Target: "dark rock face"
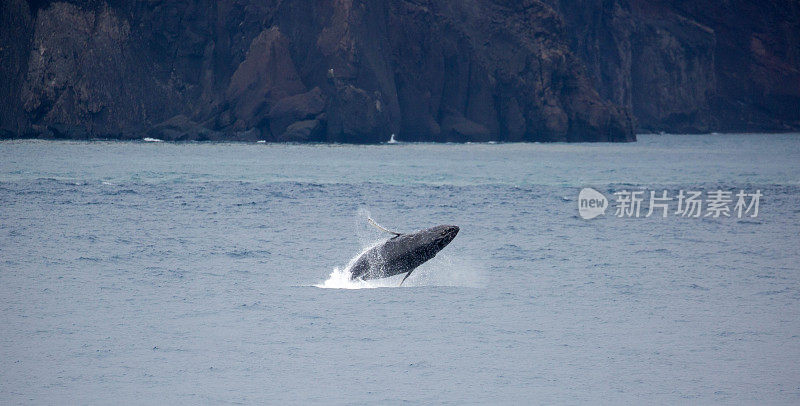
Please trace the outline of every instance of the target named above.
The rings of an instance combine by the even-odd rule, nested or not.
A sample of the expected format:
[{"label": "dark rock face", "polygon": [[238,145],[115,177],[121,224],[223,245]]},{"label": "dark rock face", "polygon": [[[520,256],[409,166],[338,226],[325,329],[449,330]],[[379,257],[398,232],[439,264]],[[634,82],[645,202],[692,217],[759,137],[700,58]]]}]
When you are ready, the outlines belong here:
[{"label": "dark rock face", "polygon": [[259,34],[252,42],[246,57],[239,65],[231,78],[226,94],[226,99],[230,106],[234,122],[233,128],[239,130],[256,127],[267,130],[268,116],[273,106],[280,100],[305,91],[305,87],[300,79],[289,53],[289,42],[277,27],[272,27]]},{"label": "dark rock face", "polygon": [[597,2],[551,0],[564,17],[572,48],[586,64],[590,78],[604,98],[629,109],[635,117],[639,128],[648,131],[689,132],[730,131],[797,131],[800,127],[800,4],[792,0],[774,0],[758,2],[740,0],[723,2],[674,0],[643,1],[639,0],[604,0]]},{"label": "dark rock face", "polygon": [[21,89],[20,103],[32,122],[50,125],[83,126],[91,133],[96,128],[117,133],[126,122],[119,122],[117,116],[132,112],[126,108],[133,107],[135,95],[131,94],[130,83],[126,81],[129,55],[125,51],[130,35],[130,26],[128,22],[117,17],[116,13],[107,7],[96,10],[87,11],[67,3],[55,3],[50,7],[40,10],[37,18],[26,78]]},{"label": "dark rock face", "polygon": [[34,21],[27,1],[21,0],[5,0],[0,3],[0,101],[0,138],[12,138],[18,136],[24,136],[29,130],[29,124],[26,119],[22,106],[20,95],[21,85],[25,80],[33,35]]},{"label": "dark rock face", "polygon": [[313,119],[296,122],[287,127],[285,131],[277,139],[277,141],[284,142],[320,142],[325,140],[325,135],[324,120]]},{"label": "dark rock face", "polygon": [[278,135],[283,134],[290,125],[294,123],[318,117],[325,111],[326,104],[324,96],[320,88],[316,87],[308,92],[286,97],[278,101],[270,110],[269,115],[271,132]]},{"label": "dark rock face", "polygon": [[391,129],[388,116],[384,110],[382,99],[379,92],[371,94],[364,90],[349,84],[337,84],[329,104],[328,111],[327,140],[333,142],[357,143],[359,142],[374,143],[386,141],[385,134]]},{"label": "dark rock face", "polygon": [[725,7],[714,7],[704,8],[702,4],[682,1],[675,6],[677,12],[714,30],[715,34],[713,73],[716,77],[716,86],[710,100],[712,114],[715,118],[714,127],[726,131],[758,130],[762,129],[782,131],[800,129],[800,3],[793,0],[770,1],[765,3],[737,0],[727,3]]},{"label": "dark rock face", "polygon": [[392,134],[404,141],[632,141],[634,124],[644,129],[674,131],[744,130],[760,129],[785,130],[800,128],[798,5],[790,0],[770,1],[770,7],[756,7],[739,0],[725,6],[679,0],[650,2],[615,0],[564,2],[557,0],[326,0],[313,2],[232,0],[121,1],[66,2],[8,0],[0,3],[0,98],[0,137],[137,138],[144,136],[173,140],[248,140],[370,143],[387,141]]},{"label": "dark rock face", "polygon": [[642,24],[632,45],[631,71],[633,112],[642,126],[656,129],[665,128],[673,132],[690,132],[707,131],[715,127],[710,123],[713,119],[709,103],[715,92],[714,55],[715,36],[713,30],[700,24],[673,14],[664,19],[657,16],[642,16]]}]

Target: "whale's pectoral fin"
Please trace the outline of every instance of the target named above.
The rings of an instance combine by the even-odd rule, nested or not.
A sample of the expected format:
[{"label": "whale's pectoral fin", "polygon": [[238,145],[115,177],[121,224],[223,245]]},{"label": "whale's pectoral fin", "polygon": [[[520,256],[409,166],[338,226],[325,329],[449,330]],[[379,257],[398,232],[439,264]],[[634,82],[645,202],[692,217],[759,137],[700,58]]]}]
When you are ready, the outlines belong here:
[{"label": "whale's pectoral fin", "polygon": [[413,269],[409,271],[406,275],[401,282],[399,286],[402,286],[403,282],[410,276],[413,271]]},{"label": "whale's pectoral fin", "polygon": [[387,229],[383,227],[376,223],[373,219],[369,218],[368,217],[368,222],[375,227],[382,231],[392,234],[396,237],[402,235],[401,233],[395,232]]}]

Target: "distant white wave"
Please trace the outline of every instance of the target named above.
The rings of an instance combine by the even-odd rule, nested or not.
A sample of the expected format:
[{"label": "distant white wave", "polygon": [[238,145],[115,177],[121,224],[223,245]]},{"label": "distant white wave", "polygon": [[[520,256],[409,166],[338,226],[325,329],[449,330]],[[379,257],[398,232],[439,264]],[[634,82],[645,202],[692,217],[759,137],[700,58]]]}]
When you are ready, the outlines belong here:
[{"label": "distant white wave", "polygon": [[147,137],[146,137],[142,139],[142,141],[147,142],[163,142],[163,140],[155,138]]}]

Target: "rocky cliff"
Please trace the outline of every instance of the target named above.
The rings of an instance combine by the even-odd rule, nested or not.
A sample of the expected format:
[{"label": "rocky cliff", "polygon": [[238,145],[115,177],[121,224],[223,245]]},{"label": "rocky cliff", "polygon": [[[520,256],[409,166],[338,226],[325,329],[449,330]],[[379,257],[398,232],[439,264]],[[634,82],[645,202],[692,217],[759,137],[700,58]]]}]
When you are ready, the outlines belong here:
[{"label": "rocky cliff", "polygon": [[695,2],[580,1],[498,0],[199,0],[147,1],[101,0],[74,2],[4,0],[0,5],[0,137],[139,138],[146,136],[174,140],[243,140],[353,142],[382,142],[393,134],[405,141],[632,141],[634,128],[670,131],[746,130],[786,130],[800,128],[800,96],[797,3],[787,0],[756,7],[741,2],[701,5]]},{"label": "rocky cliff", "polygon": [[800,127],[800,2],[789,0],[750,1],[742,0],[709,1],[705,0],[637,0],[563,1],[557,0],[549,3],[564,17],[571,49],[585,62],[590,77],[603,98],[624,107],[633,114],[640,130],[676,132],[743,131],[797,131]]}]

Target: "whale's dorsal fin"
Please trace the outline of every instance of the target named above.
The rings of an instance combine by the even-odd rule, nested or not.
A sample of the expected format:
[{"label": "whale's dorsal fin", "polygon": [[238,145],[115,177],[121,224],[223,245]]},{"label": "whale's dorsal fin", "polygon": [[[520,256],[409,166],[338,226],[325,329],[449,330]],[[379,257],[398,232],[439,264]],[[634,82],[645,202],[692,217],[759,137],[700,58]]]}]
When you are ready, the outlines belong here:
[{"label": "whale's dorsal fin", "polygon": [[402,234],[397,232],[391,231],[383,227],[376,223],[373,219],[369,218],[368,217],[368,222],[375,227],[382,231],[392,234],[396,237],[402,235]]}]

